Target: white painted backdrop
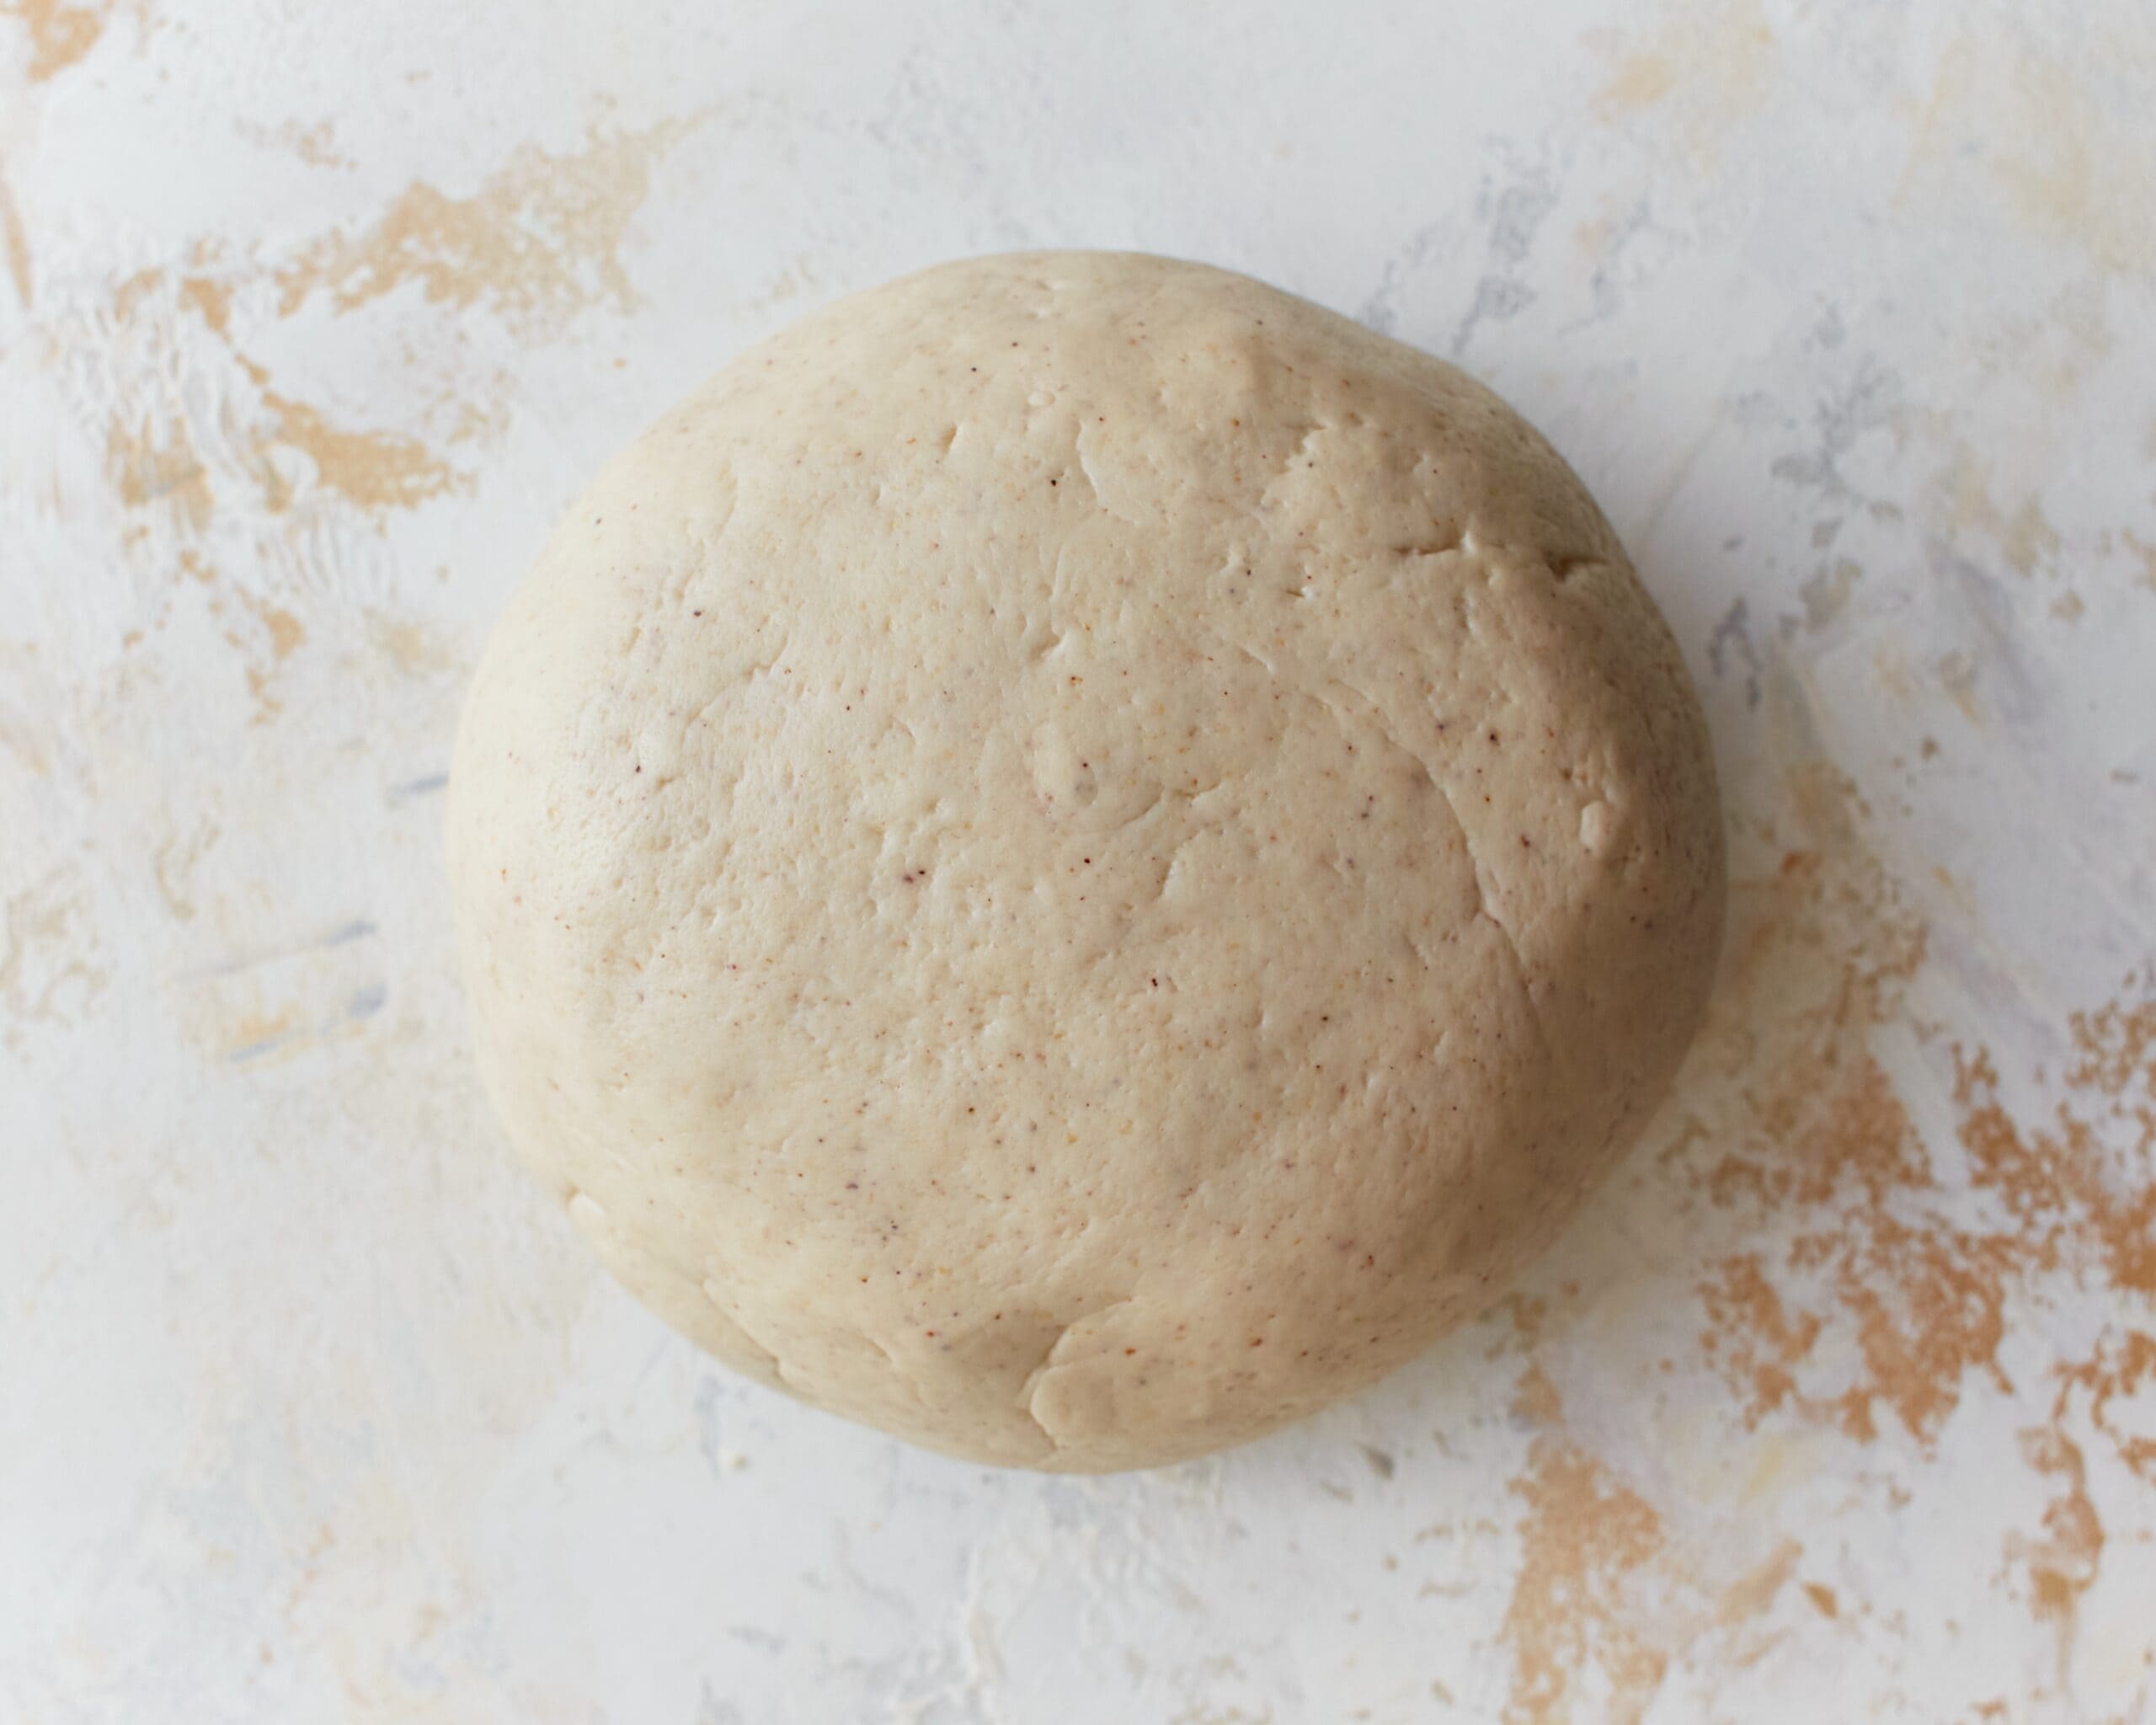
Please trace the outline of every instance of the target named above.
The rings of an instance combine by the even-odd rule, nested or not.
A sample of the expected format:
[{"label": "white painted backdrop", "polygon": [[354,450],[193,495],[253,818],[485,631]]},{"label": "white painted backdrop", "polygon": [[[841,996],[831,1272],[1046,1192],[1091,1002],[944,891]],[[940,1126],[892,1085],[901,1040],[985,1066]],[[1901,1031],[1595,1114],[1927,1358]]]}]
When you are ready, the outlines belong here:
[{"label": "white painted backdrop", "polygon": [[[333,1720],[726,1725],[824,1722],[2138,1720],[2156,1708],[2156,20],[2140,0],[1552,0],[1552,4],[710,3],[6,0],[0,20],[0,1718],[36,1725]],[[1048,1481],[929,1458],[730,1381],[600,1280],[561,1218],[520,1180],[472,1087],[440,885],[440,797],[458,696],[485,632],[551,522],[601,457],[744,342],[826,297],[953,254],[1057,243],[1142,247],[1244,268],[1460,360],[1535,418],[1599,493],[1673,621],[1716,724],[1737,876],[1723,985],[1710,1028],[1653,1135],[1517,1298],[1373,1395],[1250,1450],[1150,1477]]]}]

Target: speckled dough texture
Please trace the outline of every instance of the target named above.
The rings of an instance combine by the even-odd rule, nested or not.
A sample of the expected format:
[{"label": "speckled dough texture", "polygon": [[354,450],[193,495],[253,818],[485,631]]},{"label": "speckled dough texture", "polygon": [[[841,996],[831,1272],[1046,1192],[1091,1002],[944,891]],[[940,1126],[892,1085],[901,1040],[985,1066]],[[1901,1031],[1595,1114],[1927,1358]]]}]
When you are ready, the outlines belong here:
[{"label": "speckled dough texture", "polygon": [[1075,253],[996,257],[946,265],[829,307],[743,355],[613,462],[558,531],[494,638],[467,701],[451,783],[449,864],[484,1081],[514,1140],[627,1286],[722,1360],[812,1402],[938,1449],[996,1463],[1085,1471],[1154,1465],[1251,1438],[1375,1381],[1485,1305],[1554,1235],[1662,1097],[1705,1007],[1724,904],[1721,828],[1705,726],[1674,644],[1603,516],[1561,457],[1496,397],[1444,364],[1247,278],[1154,257]]}]

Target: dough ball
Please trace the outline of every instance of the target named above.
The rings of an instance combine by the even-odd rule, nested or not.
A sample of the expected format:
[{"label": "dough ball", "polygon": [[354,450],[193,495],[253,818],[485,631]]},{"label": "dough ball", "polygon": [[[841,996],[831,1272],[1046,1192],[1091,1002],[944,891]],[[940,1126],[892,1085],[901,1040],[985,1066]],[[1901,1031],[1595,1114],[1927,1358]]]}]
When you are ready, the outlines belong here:
[{"label": "dough ball", "polygon": [[1065,252],[944,265],[829,307],[742,355],[613,462],[559,528],[493,638],[464,712],[449,803],[451,879],[483,1080],[515,1142],[623,1284],[728,1365],[821,1407],[980,1461],[1067,1471],[1152,1466],[1251,1438],[1379,1380],[1486,1305],[1553,1236],[1656,1106],[1703,1012],[1719,939],[1725,863],[1708,740],[1678,652],[1609,526],[1561,458],[1498,398],[1444,364],[1247,278],[1155,257]]}]

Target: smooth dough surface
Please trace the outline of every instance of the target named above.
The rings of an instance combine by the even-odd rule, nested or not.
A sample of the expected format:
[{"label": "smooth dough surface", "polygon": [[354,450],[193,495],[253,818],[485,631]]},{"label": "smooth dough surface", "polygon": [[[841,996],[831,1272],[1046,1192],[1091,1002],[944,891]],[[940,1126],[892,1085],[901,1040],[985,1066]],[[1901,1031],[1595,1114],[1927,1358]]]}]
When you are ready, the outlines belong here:
[{"label": "smooth dough surface", "polygon": [[941,1450],[995,1462],[1081,1471],[1155,1465],[1250,1438],[1373,1382],[1481,1307],[1551,1238],[1662,1096],[1705,1007],[1721,923],[1723,849],[1708,739],[1678,650],[1603,516],[1560,457],[1492,394],[1446,365],[1247,278],[1153,257],[1079,253],[999,256],[943,266],[829,307],[741,355],[611,463],[552,539],[483,657],[459,734],[448,814],[451,884],[483,1078],[510,1135],[622,1283],[723,1361],[814,1403]]}]

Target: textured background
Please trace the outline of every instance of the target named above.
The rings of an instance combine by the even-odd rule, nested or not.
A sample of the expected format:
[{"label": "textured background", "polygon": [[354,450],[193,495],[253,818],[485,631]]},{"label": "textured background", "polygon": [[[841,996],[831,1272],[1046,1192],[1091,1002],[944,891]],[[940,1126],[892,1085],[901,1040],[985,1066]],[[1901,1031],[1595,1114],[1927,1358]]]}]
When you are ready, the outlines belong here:
[{"label": "textured background", "polygon": [[[0,9],[0,1718],[10,1722],[1022,1722],[2135,1720],[2156,1717],[2156,20],[2145,1],[1751,0],[1512,6],[881,4],[13,0]],[[440,795],[456,701],[485,631],[552,521],[603,456],[745,341],[827,296],[950,254],[1069,243],[1158,248],[1249,270],[1461,361],[1542,424],[1600,494],[1673,619],[1715,719],[1733,836],[1733,920],[1713,1020],[1651,1138],[1522,1291],[1380,1391],[1252,1449],[1151,1477],[1045,1482],[927,1458],[728,1380],[616,1293],[510,1160],[472,1088],[440,886]]]}]

